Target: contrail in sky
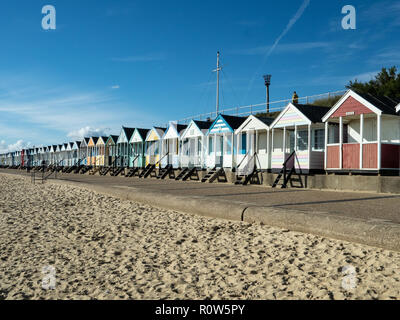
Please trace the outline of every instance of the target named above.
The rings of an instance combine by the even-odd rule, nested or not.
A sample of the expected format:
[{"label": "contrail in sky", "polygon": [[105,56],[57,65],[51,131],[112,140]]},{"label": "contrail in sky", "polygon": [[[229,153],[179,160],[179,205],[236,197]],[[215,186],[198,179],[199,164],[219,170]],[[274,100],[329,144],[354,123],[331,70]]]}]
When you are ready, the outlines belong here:
[{"label": "contrail in sky", "polygon": [[[287,25],[283,31],[275,41],[263,58],[263,61],[259,69],[260,70],[263,68],[269,56],[270,56],[277,46],[282,38],[286,35],[297,21],[299,19],[300,19],[306,9],[309,5],[310,4],[310,0],[304,0],[304,1],[294,16],[292,17]],[[257,71],[254,75],[251,80],[246,94],[246,99],[249,92],[253,85],[255,79],[259,72]]]}]

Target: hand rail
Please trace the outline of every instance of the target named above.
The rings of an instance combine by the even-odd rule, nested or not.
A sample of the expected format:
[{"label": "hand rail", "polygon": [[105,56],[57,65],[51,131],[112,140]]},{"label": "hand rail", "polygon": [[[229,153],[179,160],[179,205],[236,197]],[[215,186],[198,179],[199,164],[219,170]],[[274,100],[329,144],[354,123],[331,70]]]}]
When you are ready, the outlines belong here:
[{"label": "hand rail", "polygon": [[79,166],[81,162],[83,159],[82,157],[82,159],[78,159],[72,167]]},{"label": "hand rail", "polygon": [[133,160],[132,163],[132,164],[134,168],[134,164],[137,158],[138,159],[140,155],[141,154],[137,154]]},{"label": "hand rail", "polygon": [[115,167],[114,168],[117,166],[115,165],[117,160],[122,156],[120,155],[116,155],[114,160],[111,165],[111,167]]},{"label": "hand rail", "polygon": [[241,164],[247,156],[249,154],[250,150],[248,151],[247,152],[243,158],[240,162],[236,167],[238,170]]},{"label": "hand rail", "polygon": [[47,180],[53,173],[55,174],[55,178],[57,178],[57,168],[59,164],[63,161],[63,159],[58,162],[57,163],[54,167],[55,167],[55,170],[51,172],[47,175],[43,175],[42,179],[45,180]]},{"label": "hand rail", "polygon": [[[257,153],[258,152],[254,152],[250,159],[248,161],[245,167],[249,164],[252,160],[253,159],[256,157]],[[238,174],[240,170],[239,166],[237,167],[238,171],[237,169],[237,174]]]},{"label": "hand rail", "polygon": [[159,165],[160,166],[159,163],[160,165],[160,163],[165,157],[169,155],[169,153],[168,151],[165,155],[156,162],[155,166]]}]

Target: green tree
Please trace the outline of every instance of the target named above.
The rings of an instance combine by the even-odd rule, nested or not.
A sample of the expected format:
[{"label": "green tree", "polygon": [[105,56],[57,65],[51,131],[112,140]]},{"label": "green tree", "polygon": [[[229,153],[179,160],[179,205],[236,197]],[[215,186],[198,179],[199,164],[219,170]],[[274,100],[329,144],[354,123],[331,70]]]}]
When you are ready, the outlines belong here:
[{"label": "green tree", "polygon": [[353,83],[351,80],[346,87],[355,91],[362,93],[369,93],[373,95],[380,96],[387,96],[391,97],[400,98],[400,73],[397,72],[397,68],[394,66],[388,69],[384,68],[376,75],[374,79],[364,83],[360,82],[356,79]]}]

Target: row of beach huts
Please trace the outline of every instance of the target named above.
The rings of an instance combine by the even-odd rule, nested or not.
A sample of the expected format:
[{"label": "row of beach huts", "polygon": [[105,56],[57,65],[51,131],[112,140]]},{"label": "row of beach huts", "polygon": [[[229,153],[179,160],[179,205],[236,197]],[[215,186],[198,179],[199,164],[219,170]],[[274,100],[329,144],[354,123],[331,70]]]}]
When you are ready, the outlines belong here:
[{"label": "row of beach huts", "polygon": [[400,100],[388,97],[380,97],[348,90],[332,108],[291,102],[274,118],[252,116],[242,117],[219,114],[215,119],[204,121],[193,120],[187,125],[170,122],[167,128],[155,127],[147,129],[123,127],[119,135],[87,137],[79,141],[22,150],[0,155],[0,167],[17,168],[32,168],[37,171],[57,171],[106,175],[106,174],[144,177],[155,176],[159,178],[190,179],[202,172],[200,180],[211,182],[228,171],[235,174],[237,183],[247,184],[258,172],[282,173],[285,177],[294,173],[308,174],[321,172],[400,175]]}]

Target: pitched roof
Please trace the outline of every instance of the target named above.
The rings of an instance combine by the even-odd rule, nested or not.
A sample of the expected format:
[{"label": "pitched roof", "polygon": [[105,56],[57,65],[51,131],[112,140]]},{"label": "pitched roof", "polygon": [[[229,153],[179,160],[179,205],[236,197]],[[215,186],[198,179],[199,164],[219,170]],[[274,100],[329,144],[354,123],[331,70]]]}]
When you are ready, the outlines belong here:
[{"label": "pitched roof", "polygon": [[144,139],[145,139],[147,135],[147,134],[150,130],[151,129],[136,128],[136,129],[139,133],[143,140]]},{"label": "pitched roof", "polygon": [[233,130],[238,128],[247,118],[245,117],[241,117],[226,115],[221,115]]},{"label": "pitched roof", "polygon": [[107,140],[106,143],[107,143],[110,138],[114,143],[116,143],[119,137],[118,135],[110,135]]},{"label": "pitched roof", "polygon": [[369,102],[382,111],[382,113],[395,115],[397,114],[396,110],[396,106],[400,103],[400,99],[384,96],[376,96],[368,93],[366,94],[355,91],[356,93]]},{"label": "pitched roof", "polygon": [[275,119],[276,118],[264,117],[257,117],[257,119],[261,121],[267,125],[269,126]]},{"label": "pitched roof", "polygon": [[107,142],[108,138],[108,136],[102,136],[100,137],[104,143],[105,144]]},{"label": "pitched roof", "polygon": [[135,128],[122,127],[123,131],[124,130],[126,137],[128,141],[131,139],[132,135],[134,132]]},{"label": "pitched roof", "polygon": [[200,129],[209,129],[210,127],[213,123],[213,121],[205,121],[193,120],[193,121],[197,126]]},{"label": "pitched roof", "polygon": [[176,126],[178,134],[179,133],[181,132],[181,131],[186,129],[187,127],[187,125],[177,124]]},{"label": "pitched roof", "polygon": [[330,109],[329,107],[312,105],[302,104],[292,103],[295,107],[307,117],[310,121],[314,123],[323,122],[322,119],[324,116]]},{"label": "pitched roof", "polygon": [[93,139],[94,144],[96,144],[99,138],[100,137],[91,137],[92,141]]}]

